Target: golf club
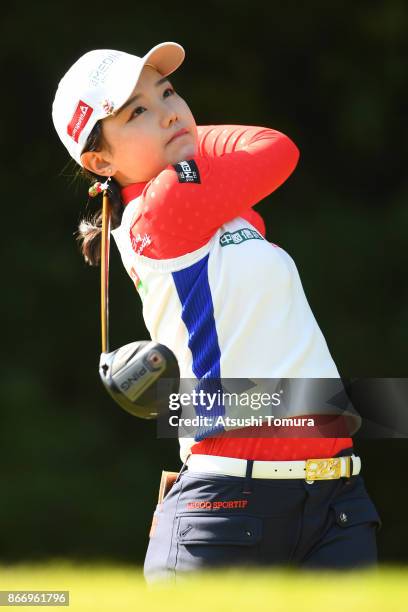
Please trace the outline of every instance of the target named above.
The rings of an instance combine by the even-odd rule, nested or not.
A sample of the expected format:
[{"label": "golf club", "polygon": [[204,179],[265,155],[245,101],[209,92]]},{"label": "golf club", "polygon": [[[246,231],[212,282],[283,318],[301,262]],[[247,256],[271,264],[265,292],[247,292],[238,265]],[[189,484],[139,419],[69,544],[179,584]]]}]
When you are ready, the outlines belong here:
[{"label": "golf club", "polygon": [[168,407],[168,394],[179,391],[180,371],[176,357],[168,347],[152,341],[135,341],[109,352],[109,273],[110,233],[111,217],[107,183],[103,195],[102,228],[101,261],[101,316],[102,352],[100,356],[99,371],[102,382],[108,392],[119,406],[134,416],[146,419],[153,419],[157,417],[161,409]]}]

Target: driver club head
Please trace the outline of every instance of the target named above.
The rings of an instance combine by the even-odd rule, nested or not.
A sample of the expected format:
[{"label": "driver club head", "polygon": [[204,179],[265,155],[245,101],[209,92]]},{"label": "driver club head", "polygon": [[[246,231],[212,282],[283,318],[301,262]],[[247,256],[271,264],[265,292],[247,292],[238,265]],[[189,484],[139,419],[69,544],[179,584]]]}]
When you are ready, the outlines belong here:
[{"label": "driver club head", "polygon": [[103,384],[114,400],[125,410],[135,416],[146,419],[156,419],[160,411],[168,407],[168,395],[178,391],[180,379],[180,371],[176,357],[168,347],[152,341],[137,341],[125,345],[111,352],[102,352],[100,356],[99,373]]}]

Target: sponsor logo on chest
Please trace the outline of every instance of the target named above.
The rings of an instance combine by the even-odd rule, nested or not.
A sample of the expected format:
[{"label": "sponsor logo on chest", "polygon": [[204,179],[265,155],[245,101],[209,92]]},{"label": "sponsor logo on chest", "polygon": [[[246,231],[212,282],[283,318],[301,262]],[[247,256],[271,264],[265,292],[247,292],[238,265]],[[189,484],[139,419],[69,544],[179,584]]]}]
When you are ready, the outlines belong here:
[{"label": "sponsor logo on chest", "polygon": [[130,270],[130,275],[134,283],[136,289],[139,293],[142,299],[144,298],[147,292],[146,289],[145,285],[143,284],[134,267],[132,266]]}]

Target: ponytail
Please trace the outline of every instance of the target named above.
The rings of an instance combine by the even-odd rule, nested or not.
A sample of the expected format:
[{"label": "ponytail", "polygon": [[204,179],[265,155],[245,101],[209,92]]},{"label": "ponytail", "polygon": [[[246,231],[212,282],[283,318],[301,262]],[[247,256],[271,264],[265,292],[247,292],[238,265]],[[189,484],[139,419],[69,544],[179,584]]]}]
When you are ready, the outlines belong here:
[{"label": "ponytail", "polygon": [[[86,263],[92,266],[99,266],[101,255],[102,219],[102,202],[99,197],[99,209],[89,217],[82,218],[79,224],[76,238],[80,245],[80,249]],[[111,178],[108,185],[108,192],[111,214],[111,229],[117,228],[121,222],[124,209],[120,187],[116,180]],[[104,146],[101,122],[98,121],[89,136],[83,152],[100,150]],[[106,176],[100,176],[81,168],[80,174],[93,182],[97,181],[106,182]]]}]

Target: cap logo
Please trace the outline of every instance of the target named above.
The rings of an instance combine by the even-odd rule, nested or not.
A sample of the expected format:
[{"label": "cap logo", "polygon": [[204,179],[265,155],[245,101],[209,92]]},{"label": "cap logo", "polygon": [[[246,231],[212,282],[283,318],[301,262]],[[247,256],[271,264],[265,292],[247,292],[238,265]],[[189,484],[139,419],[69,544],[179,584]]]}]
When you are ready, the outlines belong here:
[{"label": "cap logo", "polygon": [[115,110],[114,103],[111,101],[106,99],[102,102],[102,106],[107,116],[112,115],[114,114]]},{"label": "cap logo", "polygon": [[75,111],[73,116],[67,128],[67,132],[70,137],[77,143],[81,133],[93,112],[93,108],[87,104],[80,100]]},{"label": "cap logo", "polygon": [[108,72],[112,64],[118,60],[121,57],[122,53],[111,53],[104,58],[100,63],[96,69],[90,74],[89,79],[90,84],[96,87],[104,83]]}]

